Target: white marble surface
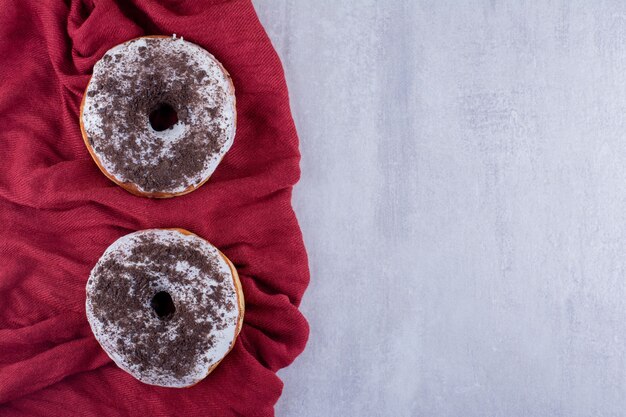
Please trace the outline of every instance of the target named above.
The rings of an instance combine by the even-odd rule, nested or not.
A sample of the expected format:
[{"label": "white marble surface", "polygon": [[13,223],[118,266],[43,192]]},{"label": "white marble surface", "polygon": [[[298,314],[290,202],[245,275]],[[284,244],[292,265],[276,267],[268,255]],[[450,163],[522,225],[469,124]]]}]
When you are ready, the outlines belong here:
[{"label": "white marble surface", "polygon": [[307,350],[281,374],[286,386],[276,411],[278,416],[622,416],[626,414],[626,3],[619,1],[579,1],[255,0],[255,6],[284,63],[301,144],[303,176],[293,198],[309,251],[312,281],[301,307],[312,325]]}]

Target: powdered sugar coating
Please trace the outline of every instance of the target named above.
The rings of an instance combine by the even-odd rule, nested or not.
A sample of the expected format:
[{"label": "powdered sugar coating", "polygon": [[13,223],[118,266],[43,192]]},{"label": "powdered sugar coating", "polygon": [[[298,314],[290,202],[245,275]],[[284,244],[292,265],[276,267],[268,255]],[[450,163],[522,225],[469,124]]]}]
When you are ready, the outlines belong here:
[{"label": "powdered sugar coating", "polygon": [[[240,312],[237,297],[237,291],[230,267],[217,249],[206,241],[194,235],[186,235],[176,230],[164,229],[150,229],[129,234],[118,239],[107,249],[91,272],[86,288],[87,294],[86,307],[87,317],[94,335],[105,351],[117,365],[144,383],[169,387],[184,387],[192,385],[205,377],[211,367],[221,360],[230,349],[235,340]],[[212,313],[220,318],[221,326],[212,326],[210,333],[201,337],[213,340],[209,349],[199,355],[186,374],[177,378],[156,366],[146,369],[141,369],[121,353],[119,348],[120,344],[129,345],[136,334],[128,334],[128,330],[107,319],[107,311],[98,311],[92,302],[97,288],[110,287],[115,291],[115,285],[99,282],[102,278],[97,272],[100,267],[112,259],[123,265],[149,270],[154,278],[152,292],[168,291],[179,308],[193,308],[211,298],[212,288],[219,285],[223,293],[227,296],[226,303],[213,307]],[[228,278],[218,281],[213,276],[203,275],[201,271],[183,260],[177,262],[176,271],[183,273],[192,281],[196,281],[198,285],[184,285],[172,281],[147,259],[142,262],[131,259],[134,248],[147,238],[172,247],[190,245],[201,250],[209,258],[216,263],[218,274]],[[146,332],[155,324],[162,324],[150,305],[150,297],[140,301],[144,307],[130,319],[142,324]],[[180,336],[173,325],[158,336],[161,340],[175,342]],[[123,274],[115,279],[132,281],[134,277]],[[197,319],[209,321],[209,315]],[[128,295],[132,297],[137,295],[130,291]]]},{"label": "powdered sugar coating", "polygon": [[[86,92],[81,117],[85,133],[102,167],[117,180],[122,183],[132,183],[143,193],[157,192],[173,194],[182,193],[190,187],[197,187],[213,173],[222,158],[232,145],[235,134],[235,96],[230,78],[219,62],[202,47],[175,37],[169,38],[138,38],[112,48],[95,64],[93,74]],[[206,73],[205,81],[197,83],[196,91],[202,99],[202,106],[191,106],[185,110],[186,116],[169,129],[157,131],[150,126],[147,113],[138,115],[144,120],[139,127],[131,126],[133,138],[128,135],[129,122],[122,116],[126,106],[115,106],[113,94],[101,84],[104,77],[113,77],[121,90],[131,95],[136,93],[131,89],[132,80],[140,72],[151,71],[146,66],[141,51],[146,49],[165,58],[184,55],[188,57],[188,65],[195,70]],[[107,153],[102,151],[103,143],[128,157],[133,164],[148,168],[157,166],[160,161],[169,158],[175,166],[177,161],[173,147],[177,142],[190,140],[190,134],[199,127],[206,127],[204,136],[209,136],[209,130],[219,131],[218,148],[212,151],[209,146],[201,147],[202,152],[211,153],[202,162],[202,167],[185,176],[184,181],[159,189],[149,189],[119,167]],[[178,83],[189,84],[197,80],[189,80],[189,75],[170,70],[165,76],[168,87]],[[158,152],[154,152],[154,143],[159,143]],[[207,108],[216,110],[211,113],[206,112]],[[205,140],[201,137],[192,140]]]}]

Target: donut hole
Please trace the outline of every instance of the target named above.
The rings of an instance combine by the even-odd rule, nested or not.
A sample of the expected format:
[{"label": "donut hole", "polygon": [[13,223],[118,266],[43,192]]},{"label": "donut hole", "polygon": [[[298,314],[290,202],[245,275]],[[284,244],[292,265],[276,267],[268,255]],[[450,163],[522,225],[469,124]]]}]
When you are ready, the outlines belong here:
[{"label": "donut hole", "polygon": [[163,131],[172,128],[178,121],[178,115],[176,111],[170,104],[166,103],[159,103],[154,110],[151,111],[149,115],[149,122],[151,127],[156,131]]},{"label": "donut hole", "polygon": [[160,319],[165,319],[171,317],[175,313],[176,309],[173,301],[171,296],[168,292],[164,291],[160,291],[155,294],[151,300],[150,305]]}]

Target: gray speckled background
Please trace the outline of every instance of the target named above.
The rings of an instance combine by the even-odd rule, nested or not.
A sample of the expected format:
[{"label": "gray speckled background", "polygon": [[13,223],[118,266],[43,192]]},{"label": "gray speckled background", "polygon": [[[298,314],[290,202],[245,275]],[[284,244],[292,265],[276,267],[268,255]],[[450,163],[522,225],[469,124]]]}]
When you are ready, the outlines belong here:
[{"label": "gray speckled background", "polygon": [[281,416],[626,416],[626,3],[621,1],[577,1],[255,0],[255,6],[284,63],[295,120],[300,132],[303,176],[293,198],[310,256],[312,282],[301,307],[312,325],[309,346],[293,365],[280,373],[286,385],[276,412]]}]

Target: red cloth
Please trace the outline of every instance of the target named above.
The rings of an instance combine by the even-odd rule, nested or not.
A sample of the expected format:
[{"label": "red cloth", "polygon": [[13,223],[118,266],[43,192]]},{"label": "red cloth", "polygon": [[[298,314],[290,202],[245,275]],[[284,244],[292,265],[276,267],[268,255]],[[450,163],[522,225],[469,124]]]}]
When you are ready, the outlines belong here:
[{"label": "red cloth", "polygon": [[[290,363],[303,350],[308,334],[307,323],[297,308],[308,281],[307,260],[299,229],[290,204],[292,187],[299,177],[299,150],[280,62],[249,1],[45,0],[1,0],[0,9],[0,416],[271,416],[283,385],[274,372]],[[238,121],[235,143],[207,184],[190,194],[164,201],[135,197],[115,185],[100,172],[84,146],[79,127],[79,104],[94,64],[110,47],[141,35],[174,33],[211,51],[231,73],[236,88]],[[85,285],[89,272],[108,245],[121,236],[134,231],[154,227],[183,227],[215,243],[235,264],[241,276],[246,302],[245,324],[234,349],[210,377],[189,389],[169,389],[144,385],[114,365],[92,335],[85,316]]]}]

